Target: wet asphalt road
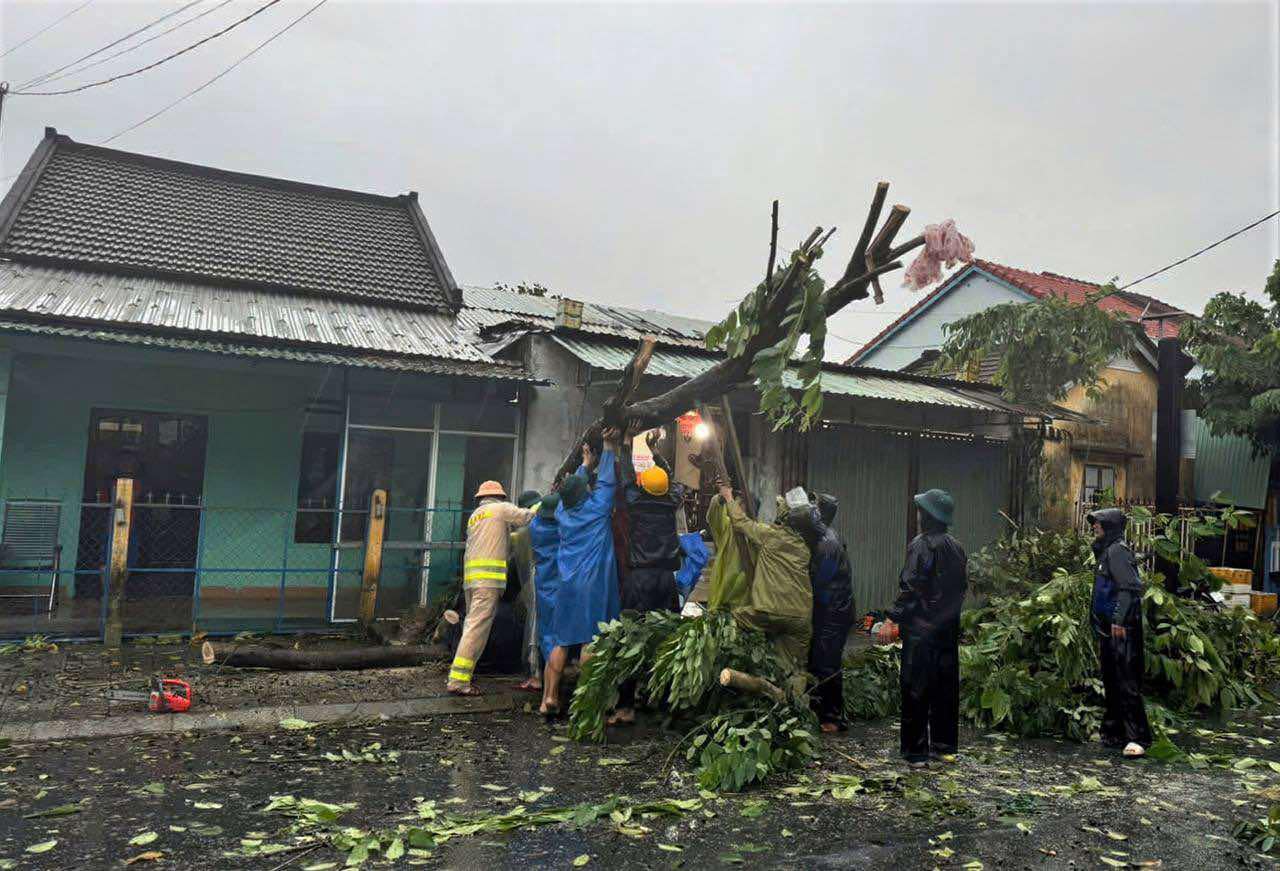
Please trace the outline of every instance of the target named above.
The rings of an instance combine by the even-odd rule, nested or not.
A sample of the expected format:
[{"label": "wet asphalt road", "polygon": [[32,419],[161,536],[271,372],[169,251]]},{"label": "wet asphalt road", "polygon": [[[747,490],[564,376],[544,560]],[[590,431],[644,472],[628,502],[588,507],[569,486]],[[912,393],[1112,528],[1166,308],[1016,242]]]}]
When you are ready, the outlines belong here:
[{"label": "wet asphalt road", "polygon": [[[1254,716],[1243,724],[1218,724],[1200,740],[1207,751],[1260,760],[1243,770],[1123,762],[1100,747],[966,735],[959,761],[909,776],[890,790],[838,799],[818,791],[831,774],[869,777],[897,770],[893,722],[866,724],[824,743],[822,759],[797,778],[784,778],[745,795],[708,799],[702,810],[643,823],[651,831],[627,833],[606,819],[579,829],[568,824],[456,838],[424,855],[405,855],[397,864],[463,869],[570,868],[587,855],[586,868],[887,867],[1056,868],[1089,868],[1158,861],[1166,868],[1271,867],[1231,835],[1237,820],[1264,815],[1270,801],[1280,801],[1280,776],[1265,763],[1280,758],[1276,720]],[[518,792],[550,787],[530,808],[561,807],[623,794],[638,799],[697,798],[696,784],[681,760],[665,765],[677,736],[652,726],[628,731],[606,747],[575,745],[535,716],[519,713],[298,731],[158,737],[15,747],[0,751],[0,868],[112,868],[145,853],[162,855],[137,861],[133,868],[301,869],[346,859],[326,845],[271,855],[244,855],[244,841],[293,846],[290,819],[261,810],[278,793],[357,805],[340,823],[365,829],[392,826],[414,810],[414,797],[436,799],[452,812],[498,813],[521,803]],[[391,764],[325,761],[322,754],[374,743],[401,755]],[[69,816],[24,817],[68,804],[79,804]],[[28,847],[56,841],[46,852],[30,853]]]}]

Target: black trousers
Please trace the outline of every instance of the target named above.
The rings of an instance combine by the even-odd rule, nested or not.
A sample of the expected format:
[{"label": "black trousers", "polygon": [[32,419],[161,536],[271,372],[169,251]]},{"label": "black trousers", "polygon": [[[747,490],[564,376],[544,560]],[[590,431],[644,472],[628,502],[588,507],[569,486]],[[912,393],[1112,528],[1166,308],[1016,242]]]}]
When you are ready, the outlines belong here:
[{"label": "black trousers", "polygon": [[1100,640],[1100,660],[1105,698],[1105,711],[1101,730],[1103,743],[1112,746],[1121,746],[1132,741],[1147,747],[1151,744],[1152,738],[1142,695],[1142,684],[1145,665],[1142,627],[1140,622],[1136,625],[1126,626],[1126,639],[1119,640],[1107,635]]},{"label": "black trousers", "polygon": [[815,604],[813,620],[813,634],[809,654],[808,669],[817,682],[811,694],[811,705],[821,722],[844,725],[842,659],[849,632],[853,623],[852,608],[830,608]]},{"label": "black trousers", "polygon": [[940,626],[918,623],[902,626],[903,642],[900,682],[902,704],[901,721],[901,753],[909,762],[926,761],[931,753],[954,753],[958,744],[959,694],[959,622],[954,620]]},{"label": "black trousers", "polygon": [[[674,573],[671,569],[645,568],[632,567],[629,571],[621,596],[622,610],[642,612],[667,610],[678,611],[678,596]],[[630,680],[622,683],[619,688],[619,708],[634,708],[637,681]]]}]

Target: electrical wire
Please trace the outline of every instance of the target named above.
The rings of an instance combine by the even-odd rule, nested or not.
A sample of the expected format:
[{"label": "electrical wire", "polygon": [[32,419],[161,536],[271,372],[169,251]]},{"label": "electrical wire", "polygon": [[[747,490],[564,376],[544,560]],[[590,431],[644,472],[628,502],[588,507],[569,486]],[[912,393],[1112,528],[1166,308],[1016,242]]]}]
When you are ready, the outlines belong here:
[{"label": "electrical wire", "polygon": [[112,54],[82,66],[43,80],[40,84],[46,84],[74,76],[136,50],[147,44],[163,37],[220,9],[232,2],[232,0],[222,0],[216,5],[189,18],[185,19],[162,31],[135,44],[124,48]]},{"label": "electrical wire", "polygon": [[52,29],[65,20],[91,4],[95,0],[86,0],[82,4],[74,8],[30,36],[11,47],[0,53],[0,58],[6,57],[11,53],[28,44],[43,34]]},{"label": "electrical wire", "polygon": [[13,96],[53,96],[73,94],[92,88],[108,84],[126,78],[138,75],[194,50],[204,44],[225,34],[281,2],[283,0],[269,0],[264,5],[220,30],[171,54],[143,67],[105,79],[72,88],[54,91],[14,91]]},{"label": "electrical wire", "polygon": [[184,11],[202,0],[194,0],[185,5],[156,19],[133,31],[87,54],[60,67],[22,83],[17,86],[19,90],[40,84],[48,78],[116,46],[147,30],[165,20]]},{"label": "electrical wire", "polygon": [[103,140],[100,144],[105,145],[153,120],[213,84],[249,59],[263,48],[295,26],[323,6],[329,0],[320,0],[299,16],[235,61],[225,69],[195,88],[146,117]]},{"label": "electrical wire", "polygon": [[1257,220],[1219,240],[1183,258],[1118,288],[1118,290],[1125,290],[1148,279],[1174,268],[1216,247],[1280,214],[1280,209]]}]

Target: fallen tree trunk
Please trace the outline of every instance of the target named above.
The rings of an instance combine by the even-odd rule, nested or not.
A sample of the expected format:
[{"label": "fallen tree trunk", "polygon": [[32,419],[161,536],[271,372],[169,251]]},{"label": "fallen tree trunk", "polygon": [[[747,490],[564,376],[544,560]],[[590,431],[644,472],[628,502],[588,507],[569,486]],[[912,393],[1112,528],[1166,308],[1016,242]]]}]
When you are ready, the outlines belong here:
[{"label": "fallen tree trunk", "polygon": [[656,346],[656,336],[644,336],[632,357],[624,369],[614,394],[604,405],[602,418],[592,423],[574,443],[568,452],[552,483],[552,487],[558,487],[565,477],[575,472],[581,462],[581,449],[583,444],[600,435],[606,425],[622,429],[628,424],[624,412],[632,394],[638,389]]},{"label": "fallen tree trunk", "polygon": [[765,695],[780,703],[785,697],[784,691],[769,681],[762,678],[728,668],[723,668],[718,679],[721,685],[756,695]]},{"label": "fallen tree trunk", "polygon": [[215,643],[206,641],[202,646],[201,655],[204,663],[246,668],[266,668],[278,670],[338,670],[416,666],[430,662],[447,660],[449,656],[448,650],[438,645],[388,646],[336,649],[299,650],[261,645],[238,645],[234,643]]}]

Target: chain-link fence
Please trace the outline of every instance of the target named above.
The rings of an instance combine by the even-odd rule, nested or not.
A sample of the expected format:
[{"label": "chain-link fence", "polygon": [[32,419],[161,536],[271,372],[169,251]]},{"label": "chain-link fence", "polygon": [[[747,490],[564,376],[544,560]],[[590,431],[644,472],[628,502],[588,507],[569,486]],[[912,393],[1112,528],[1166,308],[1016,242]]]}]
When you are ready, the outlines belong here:
[{"label": "chain-link fence", "polygon": [[[3,502],[3,536],[0,540],[0,639],[41,635],[53,638],[93,638],[103,636],[115,578],[124,582],[118,599],[122,634],[278,632],[313,630],[356,619],[365,565],[370,512],[367,506],[342,510],[330,508],[261,508],[137,501],[129,511],[110,503],[64,503],[54,500],[10,499]],[[451,506],[388,508],[384,525],[376,616],[390,619],[421,603],[429,603],[459,578],[467,509]]]}]

